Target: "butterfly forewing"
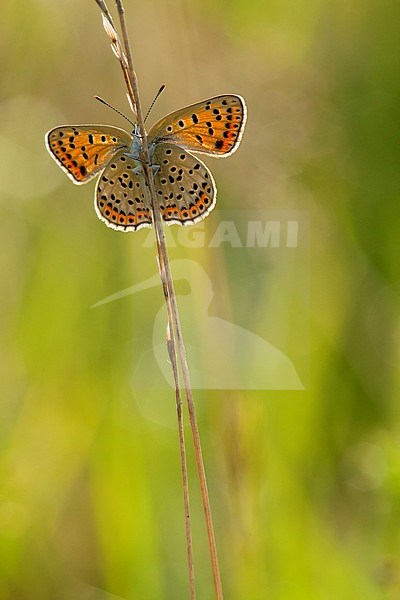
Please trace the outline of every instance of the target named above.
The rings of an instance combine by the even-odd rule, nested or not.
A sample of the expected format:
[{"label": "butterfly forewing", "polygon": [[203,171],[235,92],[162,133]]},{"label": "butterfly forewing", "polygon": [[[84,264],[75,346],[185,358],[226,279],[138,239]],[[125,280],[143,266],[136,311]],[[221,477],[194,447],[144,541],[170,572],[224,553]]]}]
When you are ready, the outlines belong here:
[{"label": "butterfly forewing", "polygon": [[50,130],[46,136],[46,144],[51,155],[73,181],[78,184],[86,183],[102,169],[121,148],[129,149],[131,145],[131,136],[123,130],[118,128],[99,125],[100,126],[61,126]]},{"label": "butterfly forewing", "polygon": [[128,156],[122,150],[116,154],[104,170],[99,179],[95,196],[95,207],[99,218],[112,228],[123,231],[132,231],[151,226],[152,221],[145,180],[139,163]]},{"label": "butterfly forewing", "polygon": [[169,224],[189,225],[204,219],[215,206],[216,198],[216,188],[212,175],[204,163],[184,149],[174,144],[161,142],[156,145],[152,162],[160,167],[155,177],[156,192],[160,211],[164,220]]},{"label": "butterfly forewing", "polygon": [[219,157],[228,156],[236,150],[242,137],[247,115],[244,99],[237,95],[222,95],[183,108],[166,116],[155,124],[149,132],[150,143],[157,143],[163,141],[175,143],[189,151],[199,152]]}]

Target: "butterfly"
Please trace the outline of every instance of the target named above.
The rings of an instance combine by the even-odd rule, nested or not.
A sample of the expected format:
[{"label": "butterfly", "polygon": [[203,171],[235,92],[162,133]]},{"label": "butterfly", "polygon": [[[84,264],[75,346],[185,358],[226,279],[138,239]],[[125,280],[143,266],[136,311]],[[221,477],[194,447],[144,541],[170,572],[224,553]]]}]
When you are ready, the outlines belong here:
[{"label": "butterfly", "polygon": [[[149,154],[154,175],[155,189],[162,218],[167,224],[190,225],[204,219],[214,207],[216,202],[216,186],[212,175],[207,166],[191,152],[200,153],[215,157],[227,157],[237,150],[242,137],[246,121],[247,111],[244,99],[238,95],[220,95],[185,107],[169,114],[157,122],[148,133]],[[75,184],[83,184],[100,174],[95,193],[95,209],[98,216],[107,226],[120,231],[135,231],[152,225],[152,215],[149,195],[140,157],[141,138],[136,124],[131,134],[117,127],[98,125],[66,125],[53,128],[45,135],[46,146],[50,154]]]}]

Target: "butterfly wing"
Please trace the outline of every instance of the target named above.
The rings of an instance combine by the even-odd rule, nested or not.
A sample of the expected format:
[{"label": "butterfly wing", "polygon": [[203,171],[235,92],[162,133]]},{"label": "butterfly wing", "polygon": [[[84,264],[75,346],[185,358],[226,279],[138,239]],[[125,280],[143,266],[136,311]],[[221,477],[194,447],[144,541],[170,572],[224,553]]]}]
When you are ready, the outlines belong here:
[{"label": "butterfly wing", "polygon": [[151,213],[144,176],[139,162],[127,156],[124,150],[120,150],[113,158],[103,171],[99,179],[95,194],[95,207],[98,217],[111,228],[122,231],[135,231],[143,227],[149,227],[152,223]]},{"label": "butterfly wing", "polygon": [[214,207],[216,202],[216,187],[212,175],[204,163],[184,149],[172,143],[159,142],[155,147],[153,158],[153,165],[159,165],[159,169],[155,176],[156,191],[160,210],[164,221],[168,224],[190,225],[202,220],[207,216]]},{"label": "butterfly wing", "polygon": [[168,115],[156,123],[149,132],[149,139],[151,143],[157,143],[162,141],[175,143],[189,151],[204,153],[216,157],[226,157],[235,152],[241,140],[246,120],[247,111],[244,99],[237,95],[221,95],[183,108]]},{"label": "butterfly wing", "polygon": [[121,129],[102,125],[84,126],[60,126],[49,131],[46,135],[46,146],[51,156],[76,185],[85,183],[95,176],[122,148],[130,148],[132,144],[131,137],[128,133]]}]

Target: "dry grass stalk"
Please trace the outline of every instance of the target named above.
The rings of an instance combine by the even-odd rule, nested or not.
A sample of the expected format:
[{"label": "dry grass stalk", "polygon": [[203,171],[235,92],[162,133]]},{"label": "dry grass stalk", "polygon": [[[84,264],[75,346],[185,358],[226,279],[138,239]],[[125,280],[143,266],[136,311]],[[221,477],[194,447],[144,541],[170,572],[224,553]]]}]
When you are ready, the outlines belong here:
[{"label": "dry grass stalk", "polygon": [[167,345],[174,377],[177,412],[185,513],[186,535],[189,567],[190,599],[195,600],[194,570],[190,518],[189,496],[185,445],[183,431],[182,404],[179,380],[178,357],[188,409],[202,499],[205,516],[216,597],[217,600],[223,600],[223,596],[212,516],[200,439],[183,336],[162,223],[154,184],[153,173],[150,163],[148,145],[139,95],[137,75],[134,69],[122,0],[115,0],[118,12],[123,42],[121,42],[109,11],[104,0],[95,0],[102,12],[106,32],[110,39],[113,51],[121,64],[132,108],[135,114],[142,140],[141,159],[151,201],[153,221],[157,245],[159,271],[162,282],[168,317],[167,338]]}]

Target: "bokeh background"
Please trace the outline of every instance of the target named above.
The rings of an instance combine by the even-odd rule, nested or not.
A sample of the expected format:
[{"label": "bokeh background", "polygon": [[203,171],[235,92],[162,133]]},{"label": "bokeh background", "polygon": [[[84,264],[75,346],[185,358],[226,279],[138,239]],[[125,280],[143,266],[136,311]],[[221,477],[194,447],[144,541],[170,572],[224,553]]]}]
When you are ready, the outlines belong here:
[{"label": "bokeh background", "polygon": [[[214,294],[209,313],[242,326],[268,340],[291,357],[304,384],[305,390],[201,390],[195,391],[226,598],[230,600],[367,600],[400,598],[400,322],[399,317],[400,223],[398,165],[399,84],[398,9],[390,1],[181,0],[125,1],[143,103],[147,106],[162,82],[168,87],[154,109],[151,121],[181,106],[222,92],[238,92],[246,98],[250,117],[240,151],[226,161],[206,160],[219,184],[219,209],[238,211],[280,211],[308,223],[309,243],[291,271],[268,246],[257,258],[223,244],[220,248],[171,247],[171,259],[191,259],[204,266],[212,279]],[[128,113],[120,68],[111,52],[95,2],[28,0],[2,3],[0,29],[1,350],[0,485],[0,600],[138,600],[180,600],[188,597],[179,459],[172,391],[150,385],[135,386],[138,364],[150,365],[154,320],[163,303],[159,286],[92,310],[94,302],[156,274],[154,251],[143,245],[149,233],[121,234],[108,229],[95,216],[92,200],[94,184],[75,188],[45,152],[44,132],[62,123],[106,123],[125,127],[124,121],[92,99],[96,93]],[[193,456],[189,448],[191,490],[198,597],[206,600],[214,597]],[[200,292],[185,326],[188,337],[196,327],[196,311],[204,308]],[[214,229],[221,216],[217,210],[204,224]],[[207,341],[199,337],[197,353],[207,355]],[[188,290],[183,278],[176,286],[183,299]]]}]

